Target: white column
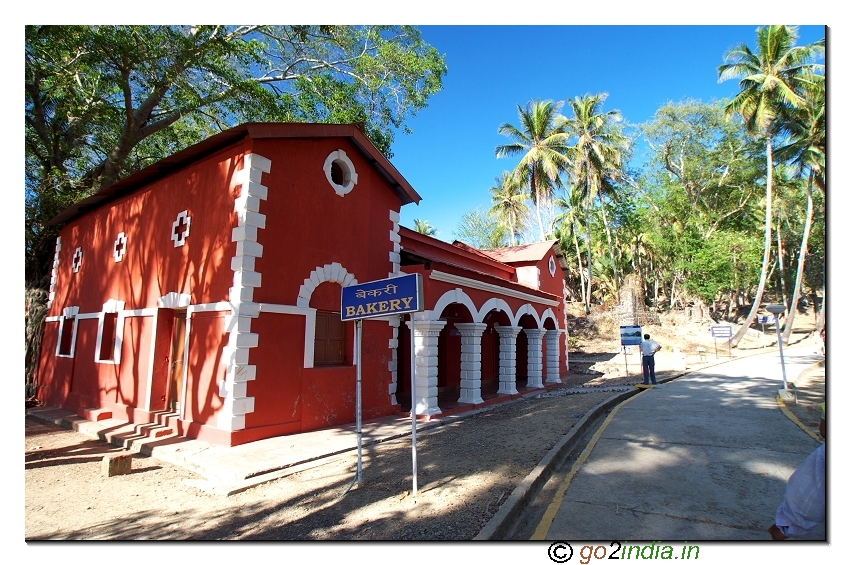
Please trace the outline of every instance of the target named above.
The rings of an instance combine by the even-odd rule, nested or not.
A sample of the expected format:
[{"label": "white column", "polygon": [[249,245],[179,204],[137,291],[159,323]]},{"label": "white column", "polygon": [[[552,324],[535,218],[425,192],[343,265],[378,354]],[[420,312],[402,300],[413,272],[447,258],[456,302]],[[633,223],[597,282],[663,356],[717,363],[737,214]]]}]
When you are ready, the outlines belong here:
[{"label": "white column", "polygon": [[479,404],[484,403],[481,394],[481,337],[488,324],[481,323],[459,323],[455,325],[461,336],[461,392],[458,403]]},{"label": "white column", "polygon": [[[438,403],[437,395],[438,369],[438,337],[441,329],[446,325],[446,321],[420,321],[416,320],[414,329],[415,353],[415,405],[412,409],[416,415],[433,415],[441,413]],[[406,322],[409,328],[411,322]]]},{"label": "white column", "polygon": [[563,330],[548,330],[545,336],[547,344],[546,367],[546,383],[561,383],[560,370],[560,350],[559,346],[561,336],[566,332]]},{"label": "white column", "polygon": [[527,387],[544,388],[543,381],[543,363],[542,344],[543,336],[547,333],[547,329],[522,329],[527,336],[528,345],[527,350]]},{"label": "white column", "polygon": [[523,328],[516,326],[502,326],[495,328],[499,336],[499,386],[498,393],[503,394],[517,394],[516,381],[516,337]]}]

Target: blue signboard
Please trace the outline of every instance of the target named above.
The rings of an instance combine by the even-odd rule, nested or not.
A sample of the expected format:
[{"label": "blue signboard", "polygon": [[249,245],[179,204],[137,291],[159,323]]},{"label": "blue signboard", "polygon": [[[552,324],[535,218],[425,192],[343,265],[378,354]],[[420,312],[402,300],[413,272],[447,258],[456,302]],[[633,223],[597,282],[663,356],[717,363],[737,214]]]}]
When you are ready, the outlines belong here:
[{"label": "blue signboard", "polygon": [[710,329],[713,338],[732,338],[732,326],[726,325],[712,325]]},{"label": "blue signboard", "polygon": [[761,324],[765,324],[774,322],[775,318],[773,315],[758,315],[757,318],[757,322]]},{"label": "blue signboard", "polygon": [[424,310],[424,295],[422,289],[422,274],[413,274],[363,283],[342,288],[341,317],[343,321],[354,320],[415,312]]},{"label": "blue signboard", "polygon": [[621,340],[621,345],[625,346],[634,345],[640,345],[643,340],[642,335],[642,328],[638,325],[633,325],[631,326],[620,326]]}]

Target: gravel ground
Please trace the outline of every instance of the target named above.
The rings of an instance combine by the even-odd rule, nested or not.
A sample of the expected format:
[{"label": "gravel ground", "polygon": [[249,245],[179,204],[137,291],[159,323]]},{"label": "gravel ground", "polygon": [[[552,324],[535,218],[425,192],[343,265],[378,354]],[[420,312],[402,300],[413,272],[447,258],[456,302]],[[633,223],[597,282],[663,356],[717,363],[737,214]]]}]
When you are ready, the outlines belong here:
[{"label": "gravel ground", "polygon": [[580,394],[547,394],[515,401],[418,435],[418,494],[411,496],[412,483],[410,437],[363,449],[363,485],[351,487],[356,471],[356,453],[338,456],[320,465],[228,497],[208,494],[186,485],[185,480],[201,478],[186,470],[146,456],[134,455],[132,474],[105,478],[101,471],[101,458],[120,449],[27,416],[25,463],[25,539],[35,540],[470,540],[479,532],[515,488],[558,441],[592,408],[616,393],[606,386]]}]

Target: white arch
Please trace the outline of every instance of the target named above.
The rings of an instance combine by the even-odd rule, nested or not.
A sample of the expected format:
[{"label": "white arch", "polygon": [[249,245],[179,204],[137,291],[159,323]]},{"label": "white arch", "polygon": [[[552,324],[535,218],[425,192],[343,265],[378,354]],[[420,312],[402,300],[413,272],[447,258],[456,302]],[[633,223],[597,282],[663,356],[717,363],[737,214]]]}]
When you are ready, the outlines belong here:
[{"label": "white arch", "polygon": [[551,308],[547,308],[547,309],[541,317],[540,320],[540,325],[541,329],[547,318],[549,318],[553,320],[556,330],[560,328],[556,317],[554,313]]},{"label": "white arch", "polygon": [[488,313],[493,310],[496,310],[505,312],[511,321],[512,325],[514,325],[514,318],[513,313],[510,307],[503,299],[494,297],[487,300],[484,304],[475,318],[475,322],[481,323]]},{"label": "white arch", "polygon": [[309,277],[305,279],[304,283],[300,288],[296,303],[297,307],[308,308],[312,294],[319,285],[324,282],[335,282],[344,287],[357,284],[357,279],[343,267],[340,263],[335,262],[317,268],[310,273]]},{"label": "white arch", "polygon": [[188,307],[191,303],[191,295],[189,294],[174,292],[170,292],[157,300],[159,306],[157,307],[175,309]]},{"label": "white arch", "polygon": [[512,322],[514,326],[518,326],[519,319],[524,315],[527,314],[531,315],[535,320],[538,326],[538,328],[542,328],[541,320],[539,315],[534,309],[531,305],[526,303],[519,308]]},{"label": "white arch", "polygon": [[432,311],[431,318],[433,320],[439,319],[439,315],[447,305],[454,303],[458,303],[466,306],[474,320],[478,315],[478,311],[470,297],[460,288],[445,292],[438,300]]}]

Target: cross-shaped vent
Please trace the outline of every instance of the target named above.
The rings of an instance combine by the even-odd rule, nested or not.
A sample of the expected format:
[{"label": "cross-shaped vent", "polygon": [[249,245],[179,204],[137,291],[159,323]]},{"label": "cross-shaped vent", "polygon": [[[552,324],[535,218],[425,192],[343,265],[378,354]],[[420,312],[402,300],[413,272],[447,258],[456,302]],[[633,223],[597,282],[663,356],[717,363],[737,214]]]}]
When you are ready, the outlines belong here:
[{"label": "cross-shaped vent", "polygon": [[118,235],[116,240],[114,244],[113,253],[115,262],[119,262],[123,260],[126,250],[127,242],[127,238],[125,232],[118,233]]},{"label": "cross-shaped vent", "polygon": [[178,214],[177,218],[173,224],[171,238],[174,242],[174,247],[179,247],[184,245],[190,231],[191,219],[188,215],[188,211],[185,210]]},{"label": "cross-shaped vent", "polygon": [[73,267],[73,273],[77,273],[80,269],[83,257],[83,253],[81,247],[77,247],[74,255],[72,263]]}]

